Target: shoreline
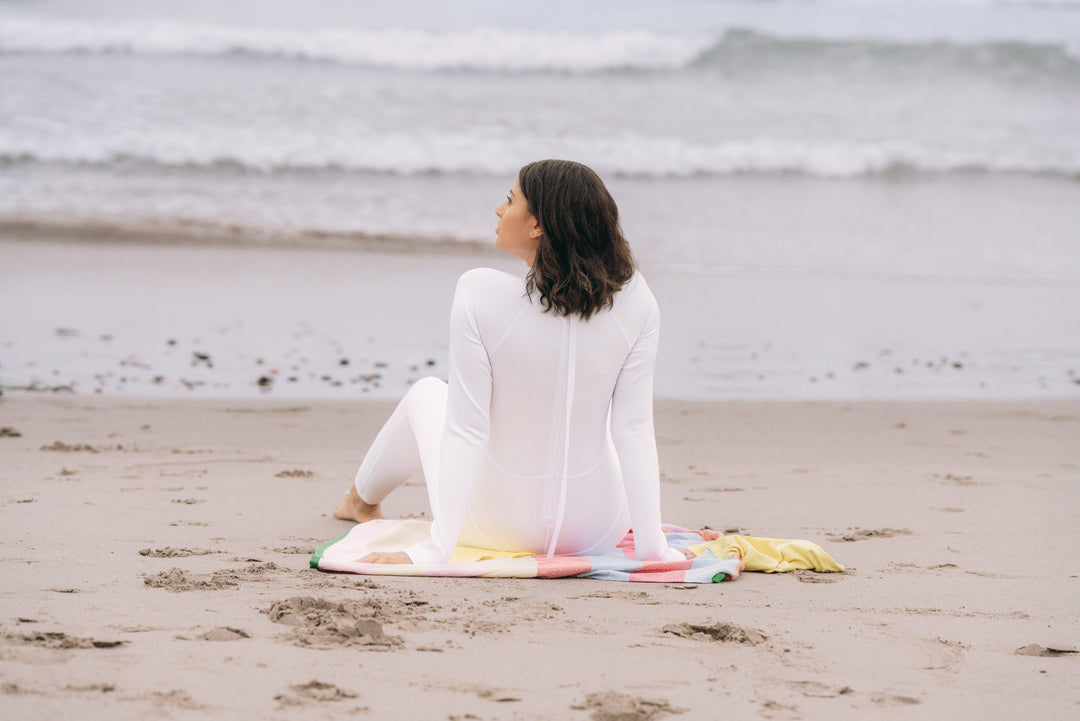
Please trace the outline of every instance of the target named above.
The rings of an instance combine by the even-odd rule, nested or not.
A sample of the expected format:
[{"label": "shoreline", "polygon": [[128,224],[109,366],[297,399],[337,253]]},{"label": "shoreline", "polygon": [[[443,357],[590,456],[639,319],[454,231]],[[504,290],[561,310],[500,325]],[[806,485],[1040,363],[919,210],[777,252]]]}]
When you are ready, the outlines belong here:
[{"label": "shoreline", "polygon": [[[345,251],[359,253],[398,254],[471,255],[482,257],[499,257],[499,253],[492,243],[450,237],[428,238],[414,235],[355,232],[307,231],[273,233],[267,230],[194,222],[183,224],[171,221],[162,226],[151,224],[127,226],[106,222],[90,222],[73,224],[9,221],[0,219],[0,242],[25,243],[53,243],[95,247],[121,246],[134,247],[242,248],[296,251]],[[185,230],[178,230],[176,225],[183,225]]]},{"label": "shoreline", "polygon": [[[294,252],[335,252],[399,256],[467,256],[505,266],[505,255],[496,249],[493,241],[461,239],[449,236],[432,238],[411,234],[371,234],[360,231],[353,232],[305,231],[278,234],[247,229],[237,234],[227,233],[225,227],[211,226],[204,232],[196,230],[184,232],[169,228],[149,226],[127,228],[109,223],[65,224],[42,224],[35,222],[7,222],[0,219],[0,243],[23,244],[56,244],[95,248],[123,247],[146,248],[170,248],[243,249]],[[750,265],[700,265],[647,261],[642,265],[665,274],[722,278],[810,279],[908,284],[1079,288],[1080,278],[939,275],[905,272],[885,272]]]},{"label": "shoreline", "polygon": [[[445,378],[448,310],[458,275],[480,264],[520,276],[525,265],[496,252],[393,252],[143,244],[1,241],[0,306],[19,309],[4,319],[2,387],[74,387],[80,394],[233,397],[399,397],[411,382],[426,374]],[[708,274],[641,264],[664,317],[656,385],[656,397],[709,399],[1072,398],[1080,395],[1080,286],[938,282],[799,274]]]},{"label": "shoreline", "polygon": [[[1076,200],[1080,183],[1032,176],[962,174],[911,178],[829,179],[787,175],[680,178],[610,178],[611,191],[619,201],[622,226],[641,264],[678,272],[696,268],[736,273],[916,279],[931,278],[944,282],[1080,283],[1078,257],[1070,244],[1080,223]],[[115,240],[129,246],[152,245],[319,249],[420,254],[497,253],[493,249],[494,206],[505,192],[506,177],[390,175],[386,176],[258,175],[252,177],[164,175],[141,171],[129,176],[81,166],[48,181],[16,167],[7,182],[14,197],[27,196],[0,208],[0,237],[99,243]],[[37,182],[46,183],[49,195],[27,191]],[[128,207],[117,199],[145,197],[145,202]]]},{"label": "shoreline", "polygon": [[[428,717],[434,707],[451,716],[600,719],[626,705],[643,721],[656,705],[703,717],[722,704],[733,717],[774,716],[826,719],[867,714],[885,718],[1027,715],[1056,718],[1080,702],[1068,679],[1075,675],[1080,628],[1074,601],[1080,588],[1077,560],[1039,549],[1073,548],[1080,540],[1080,452],[1073,442],[1080,427],[1080,401],[996,402],[657,402],[664,521],[758,536],[813,539],[850,569],[845,574],[744,574],[734,582],[708,586],[572,581],[360,577],[309,570],[308,553],[349,528],[329,512],[394,403],[385,401],[136,399],[115,397],[16,397],[0,396],[0,425],[22,435],[0,437],[6,471],[0,492],[7,583],[0,593],[0,705],[14,715],[134,718],[156,713],[297,719],[356,713],[371,718]],[[274,621],[282,603],[297,597],[350,605],[401,642],[387,647],[338,642]],[[673,635],[664,628],[719,623],[760,631],[766,640],[748,645]],[[426,490],[416,478],[387,499],[387,517],[427,517]]]}]

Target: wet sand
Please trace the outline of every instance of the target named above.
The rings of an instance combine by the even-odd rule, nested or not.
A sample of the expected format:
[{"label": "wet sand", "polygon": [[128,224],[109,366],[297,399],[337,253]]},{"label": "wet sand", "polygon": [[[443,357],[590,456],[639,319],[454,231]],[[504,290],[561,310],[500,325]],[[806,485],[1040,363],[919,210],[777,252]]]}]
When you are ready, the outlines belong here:
[{"label": "wet sand", "polygon": [[[261,249],[153,242],[58,242],[0,237],[0,307],[14,309],[0,320],[0,388],[69,388],[80,394],[238,398],[397,399],[420,375],[446,376],[449,309],[458,276],[472,267],[485,266],[524,276],[525,264],[494,251],[421,252],[404,243],[396,253],[299,246]],[[661,307],[662,329],[655,388],[659,398],[760,400],[1080,398],[1080,283],[1031,282],[751,270],[702,266],[675,268],[642,262],[642,270]]]},{"label": "wet sand", "polygon": [[[311,550],[350,527],[328,515],[392,404],[380,401],[183,400],[6,393],[0,400],[4,585],[0,597],[0,711],[5,718],[144,718],[148,716],[255,718],[613,719],[708,718],[1071,718],[1080,708],[1075,681],[1080,655],[1080,565],[1071,551],[1080,543],[1080,403],[1075,400],[833,403],[659,402],[657,417],[665,520],[682,525],[815,540],[850,569],[845,574],[745,574],[734,582],[707,586],[582,581],[368,578],[321,573],[306,567]],[[423,486],[416,480],[385,505],[390,517],[428,514]]]}]

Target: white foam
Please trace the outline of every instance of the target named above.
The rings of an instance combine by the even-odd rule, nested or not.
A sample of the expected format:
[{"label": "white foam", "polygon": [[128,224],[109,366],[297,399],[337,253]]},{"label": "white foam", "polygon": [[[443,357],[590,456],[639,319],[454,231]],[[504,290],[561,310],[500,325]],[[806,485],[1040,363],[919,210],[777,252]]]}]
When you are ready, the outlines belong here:
[{"label": "white foam", "polygon": [[0,53],[99,53],[212,56],[242,54],[415,70],[458,69],[523,71],[534,70],[591,71],[610,69],[659,69],[686,66],[713,41],[707,34],[659,33],[643,30],[604,32],[536,32],[493,28],[435,31],[416,29],[369,30],[354,28],[295,29],[276,27],[243,27],[164,19],[148,21],[95,22],[25,17],[0,20]]},{"label": "white foam", "polygon": [[880,141],[801,140],[762,136],[715,143],[701,143],[670,136],[648,137],[633,133],[604,136],[516,136],[471,132],[359,132],[349,135],[328,135],[269,128],[253,134],[246,129],[220,129],[200,135],[158,127],[153,133],[117,128],[92,135],[66,135],[0,132],[0,158],[10,163],[54,163],[103,166],[130,164],[185,168],[223,168],[263,172],[338,170],[359,173],[513,175],[525,160],[547,157],[575,157],[607,174],[641,177],[680,177],[746,174],[799,174],[827,178],[850,178],[900,172],[991,172],[1080,176],[1080,155],[1058,153],[1052,148],[1014,148],[1005,153],[998,147],[973,145],[964,149],[931,147],[914,140]]}]

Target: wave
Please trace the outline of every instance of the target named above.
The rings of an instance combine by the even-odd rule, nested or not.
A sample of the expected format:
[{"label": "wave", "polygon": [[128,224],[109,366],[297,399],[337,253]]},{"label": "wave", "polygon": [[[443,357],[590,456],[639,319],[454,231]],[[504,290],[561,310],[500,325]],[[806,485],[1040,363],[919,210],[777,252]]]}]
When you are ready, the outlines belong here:
[{"label": "wave", "polygon": [[803,37],[779,37],[748,30],[734,29],[726,32],[720,40],[699,54],[692,63],[695,67],[737,72],[752,70],[784,69],[806,73],[820,70],[845,73],[886,72],[921,72],[940,73],[944,71],[994,75],[1042,75],[1073,80],[1080,76],[1080,46],[1016,41],[996,41],[966,44],[943,40],[904,42],[875,39],[827,39]]},{"label": "wave", "polygon": [[222,56],[235,55],[326,62],[407,70],[568,71],[592,71],[614,69],[659,69],[685,67],[709,44],[710,37],[646,31],[625,31],[601,33],[565,32],[522,32],[496,28],[481,28],[457,31],[432,31],[413,29],[372,30],[337,28],[303,29],[238,27],[167,20],[144,22],[80,22],[27,18],[0,20],[0,54],[120,54],[190,56]]},{"label": "wave", "polygon": [[990,72],[1080,73],[1080,45],[1044,44],[1015,41],[999,41],[967,44],[948,41],[899,42],[879,39],[838,39],[776,36],[745,29],[731,29],[721,32],[657,32],[648,30],[553,32],[517,31],[501,28],[436,31],[409,29],[370,30],[351,28],[296,29],[276,27],[243,27],[173,20],[139,22],[69,21],[24,17],[0,19],[0,54],[114,54],[180,56],[246,56],[288,60],[328,62],[369,67],[417,71],[459,70],[499,72],[543,72],[654,71],[709,68],[737,72],[780,66],[798,70],[810,63],[849,71],[879,67],[984,70]]},{"label": "wave", "polygon": [[801,175],[835,179],[913,174],[988,173],[1044,175],[1080,179],[1080,155],[1073,153],[1002,152],[993,148],[966,151],[938,149],[912,142],[888,141],[874,142],[800,141],[768,137],[706,144],[669,137],[653,138],[629,134],[615,137],[527,138],[514,143],[504,138],[459,134],[413,136],[404,132],[375,137],[355,137],[336,142],[290,144],[277,138],[249,139],[246,144],[228,134],[196,144],[184,136],[136,137],[95,142],[89,139],[67,145],[51,140],[22,147],[0,138],[0,167],[48,165],[79,166],[119,170],[138,168],[226,173],[290,173],[329,172],[410,175],[429,174],[495,176],[513,175],[524,161],[544,157],[574,157],[613,177],[666,178],[759,174]]}]

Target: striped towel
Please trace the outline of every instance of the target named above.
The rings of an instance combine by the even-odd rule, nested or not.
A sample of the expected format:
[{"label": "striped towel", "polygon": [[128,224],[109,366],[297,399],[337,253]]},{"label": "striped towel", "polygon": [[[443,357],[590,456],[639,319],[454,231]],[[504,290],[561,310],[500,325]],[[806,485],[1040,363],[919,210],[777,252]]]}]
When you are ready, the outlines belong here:
[{"label": "striped towel", "polygon": [[355,560],[371,552],[401,551],[430,538],[430,522],[415,520],[374,520],[354,527],[346,534],[319,547],[310,560],[310,566],[319,570],[374,575],[516,578],[562,578],[573,577],[636,582],[687,583],[713,583],[736,578],[740,571],[740,556],[747,570],[778,572],[806,569],[824,572],[845,570],[821,548],[810,541],[756,538],[734,535],[723,536],[712,530],[691,530],[669,525],[663,526],[669,545],[679,550],[690,549],[695,558],[676,562],[640,561],[635,558],[632,531],[615,548],[605,553],[585,556],[562,555],[553,557],[458,546],[450,562],[441,564],[367,564]]}]

